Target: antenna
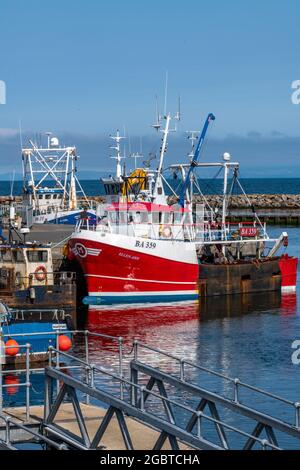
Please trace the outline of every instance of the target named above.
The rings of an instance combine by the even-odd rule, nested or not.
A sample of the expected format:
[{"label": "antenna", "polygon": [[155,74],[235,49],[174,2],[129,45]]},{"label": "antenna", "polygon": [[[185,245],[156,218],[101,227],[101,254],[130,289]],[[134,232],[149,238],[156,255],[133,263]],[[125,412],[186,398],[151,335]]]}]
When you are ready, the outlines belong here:
[{"label": "antenna", "polygon": [[180,121],[181,119],[181,98],[179,94],[178,99],[178,110],[175,116],[174,117],[175,120]]},{"label": "antenna", "polygon": [[112,146],[110,146],[110,148],[116,150],[116,156],[110,157],[117,160],[117,167],[116,176],[119,180],[120,179],[122,174],[121,161],[121,160],[125,158],[124,156],[121,156],[121,152],[120,145],[121,140],[125,138],[124,136],[120,136],[120,133],[118,129],[117,132],[115,136],[110,135],[110,138],[116,142],[116,144]]},{"label": "antenna", "polygon": [[140,154],[144,153],[143,152],[143,138],[144,137],[140,136]]},{"label": "antenna", "polygon": [[130,154],[130,157],[133,158],[134,158],[135,164],[135,170],[137,167],[137,160],[138,158],[142,158],[145,156],[141,153],[138,152]]},{"label": "antenna", "polygon": [[[47,137],[47,147],[50,148],[50,137],[52,134],[52,132],[45,132],[45,134]],[[37,143],[36,145],[38,145]]]},{"label": "antenna", "polygon": [[22,134],[22,126],[21,119],[19,119],[19,136],[21,151],[23,147]]},{"label": "antenna", "polygon": [[165,92],[164,109],[164,116],[168,115],[167,114],[167,101],[168,85],[168,71],[166,71],[165,82]]},{"label": "antenna", "polygon": [[13,194],[14,183],[15,179],[15,169],[13,172],[11,183],[11,184],[10,198],[12,198]]},{"label": "antenna", "polygon": [[200,132],[201,131],[194,131],[190,130],[192,131],[186,131],[187,135],[188,134],[187,138],[191,141],[191,150],[188,154],[188,158],[189,156],[192,160],[194,156],[194,152],[195,144],[196,140],[198,140]]},{"label": "antenna", "polygon": [[157,95],[155,95],[156,111],[156,123],[151,126],[158,131],[160,131],[159,130],[161,126],[161,117],[159,113],[158,104],[158,99]]}]

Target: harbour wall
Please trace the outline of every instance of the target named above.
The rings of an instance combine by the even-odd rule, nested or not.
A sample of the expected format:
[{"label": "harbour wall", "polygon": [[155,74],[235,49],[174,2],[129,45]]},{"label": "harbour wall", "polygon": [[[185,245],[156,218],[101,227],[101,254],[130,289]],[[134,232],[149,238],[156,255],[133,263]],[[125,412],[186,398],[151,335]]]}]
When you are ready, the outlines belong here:
[{"label": "harbour wall", "polygon": [[[229,219],[234,222],[242,218],[251,220],[253,217],[253,207],[261,219],[269,224],[290,225],[300,225],[300,194],[249,194],[247,195],[234,195],[230,196],[228,205]],[[204,195],[211,208],[220,207],[222,203],[222,195]],[[89,199],[94,201],[94,203],[103,203],[104,199],[102,195],[90,197]],[[0,196],[0,204],[7,204],[9,200],[9,196]],[[202,202],[200,196],[194,196],[194,204]],[[19,204],[22,198],[18,196],[13,199]],[[171,202],[175,202],[174,197],[170,197]]]},{"label": "harbour wall", "polygon": [[[255,211],[261,219],[269,224],[282,225],[300,225],[300,194],[272,194],[252,194],[248,195],[234,195],[229,197],[228,204],[228,219],[234,222],[237,221],[241,218],[249,220],[253,218],[253,211]],[[218,195],[205,195],[207,201],[212,208],[219,207],[222,203],[222,196]],[[194,203],[200,202],[201,200],[199,196],[194,196]]]}]

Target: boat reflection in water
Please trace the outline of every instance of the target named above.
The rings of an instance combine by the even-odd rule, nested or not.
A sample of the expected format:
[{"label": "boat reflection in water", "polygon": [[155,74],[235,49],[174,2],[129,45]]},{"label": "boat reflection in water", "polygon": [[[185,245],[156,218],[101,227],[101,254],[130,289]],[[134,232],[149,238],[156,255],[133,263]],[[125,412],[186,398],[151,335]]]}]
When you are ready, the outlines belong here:
[{"label": "boat reflection in water", "polygon": [[214,297],[210,297],[202,298],[199,302],[199,316],[202,321],[225,318],[229,318],[238,317],[250,314],[257,314],[262,313],[284,315],[293,315],[297,313],[297,297],[296,293],[283,294],[279,291],[274,291],[272,292],[264,292],[252,294],[233,295]]},{"label": "boat reflection in water", "polygon": [[[247,319],[266,314],[268,316],[277,317],[296,314],[297,309],[296,294],[287,294],[283,295],[279,292],[268,292],[268,293],[215,297],[205,298],[198,302],[180,302],[171,304],[146,304],[127,306],[89,306],[85,328],[91,331],[124,338],[124,345],[128,351],[134,339],[138,340],[154,347],[187,359],[199,361],[199,348],[203,342],[203,331],[205,331],[205,342],[207,342],[207,332],[211,338],[211,344],[205,344],[210,348],[217,340],[220,323],[226,322],[226,333],[236,337],[242,328],[247,330]],[[99,339],[91,339],[91,350],[95,361],[104,350],[116,348],[110,340],[101,340],[99,345]],[[151,355],[155,358],[155,353],[147,352],[147,359]],[[232,321],[240,317],[240,322]],[[215,322],[216,328],[212,327]]]}]

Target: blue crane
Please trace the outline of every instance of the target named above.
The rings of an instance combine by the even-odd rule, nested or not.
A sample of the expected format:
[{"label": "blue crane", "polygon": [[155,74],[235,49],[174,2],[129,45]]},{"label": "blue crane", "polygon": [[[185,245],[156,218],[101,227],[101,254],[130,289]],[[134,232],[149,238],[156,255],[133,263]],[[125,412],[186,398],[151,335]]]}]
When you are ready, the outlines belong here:
[{"label": "blue crane", "polygon": [[215,120],[215,118],[214,114],[210,113],[209,113],[207,117],[204,125],[196,148],[187,174],[183,184],[179,199],[179,204],[183,207],[184,207],[185,197],[186,192],[188,188],[191,176],[192,173],[198,161],[200,153],[208,128],[209,125],[211,121]]}]

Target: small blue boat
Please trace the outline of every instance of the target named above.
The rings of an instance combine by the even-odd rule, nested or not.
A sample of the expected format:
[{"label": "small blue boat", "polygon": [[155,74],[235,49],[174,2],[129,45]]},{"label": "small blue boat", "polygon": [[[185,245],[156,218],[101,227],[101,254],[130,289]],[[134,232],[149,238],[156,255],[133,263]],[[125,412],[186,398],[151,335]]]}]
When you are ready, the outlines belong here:
[{"label": "small blue boat", "polygon": [[[2,348],[1,360],[4,365],[16,365],[26,362],[26,345],[30,345],[29,351],[30,357],[30,362],[44,362],[48,357],[48,353],[49,345],[58,348],[60,336],[71,338],[71,332],[74,328],[72,317],[59,309],[31,309],[22,310],[16,309],[11,309],[4,303],[0,302],[0,329]],[[12,339],[16,342],[16,350],[10,354],[9,347],[10,343],[6,343]]]}]

